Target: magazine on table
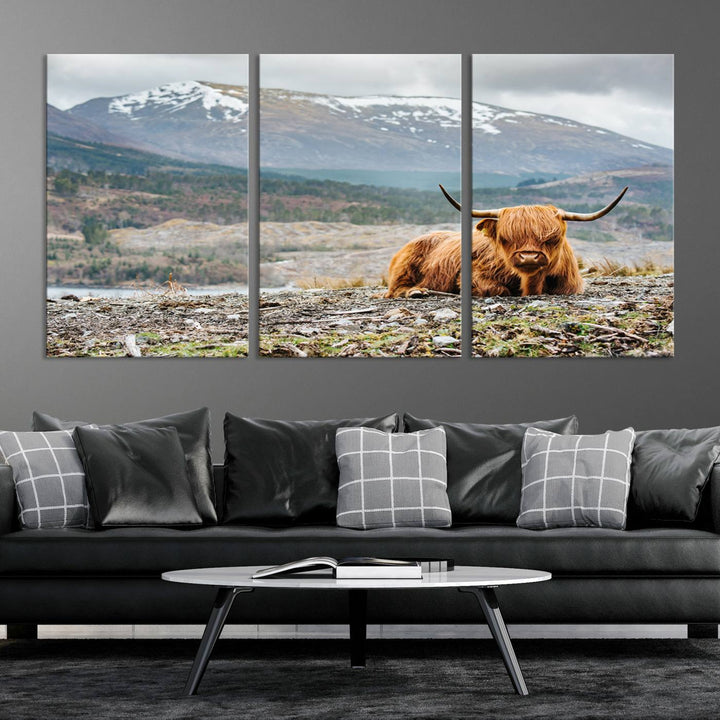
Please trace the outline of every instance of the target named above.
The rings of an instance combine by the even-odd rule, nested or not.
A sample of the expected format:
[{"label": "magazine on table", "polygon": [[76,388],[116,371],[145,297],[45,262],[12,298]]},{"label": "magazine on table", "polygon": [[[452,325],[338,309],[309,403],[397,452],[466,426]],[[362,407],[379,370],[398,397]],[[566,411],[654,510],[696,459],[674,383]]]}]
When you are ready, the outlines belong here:
[{"label": "magazine on table", "polygon": [[349,557],[338,560],[333,557],[321,557],[306,558],[280,565],[262,569],[253,574],[253,579],[259,579],[325,569],[330,569],[334,577],[338,579],[370,579],[374,578],[401,579],[422,579],[422,567],[420,562],[412,560],[400,560],[366,557]]}]

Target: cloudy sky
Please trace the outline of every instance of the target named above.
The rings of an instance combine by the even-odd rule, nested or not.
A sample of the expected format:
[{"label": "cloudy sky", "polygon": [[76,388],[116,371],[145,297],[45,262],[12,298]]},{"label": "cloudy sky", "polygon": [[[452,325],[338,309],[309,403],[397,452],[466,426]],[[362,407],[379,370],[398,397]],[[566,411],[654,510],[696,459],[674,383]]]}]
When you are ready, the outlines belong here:
[{"label": "cloudy sky", "polygon": [[156,54],[152,55],[132,54],[54,54],[47,57],[47,99],[49,103],[63,110],[96,97],[109,97],[152,88],[165,83],[189,80],[204,80],[227,84],[248,85],[248,61],[246,55]]},{"label": "cloudy sky", "polygon": [[[473,64],[474,100],[505,107],[556,115],[599,126],[655,144],[673,148],[673,59],[671,55],[475,55]],[[260,55],[261,80],[262,86],[341,95],[395,94],[460,97],[460,60],[458,55],[328,55],[294,54],[290,55]],[[241,85],[247,84],[247,57],[243,55],[48,55],[48,102],[63,110],[94,97],[109,96],[138,91],[169,82],[194,79]]]},{"label": "cloudy sky", "polygon": [[[460,60],[458,55],[340,55],[287,54],[289,55],[261,55],[261,81],[263,86],[341,95],[391,94],[460,97]],[[56,54],[48,56],[48,102],[63,110],[95,97],[107,97],[147,89],[164,83],[182,80],[200,80],[243,85],[247,84],[247,57],[243,55],[225,55]]]},{"label": "cloudy sky", "polygon": [[342,95],[365,95],[384,94],[388,95],[460,97],[461,93],[460,66],[460,55],[389,55],[375,54],[329,55],[296,54],[292,55],[260,55],[261,83],[262,87]]},{"label": "cloudy sky", "polygon": [[555,115],[598,126],[665,147],[673,148],[673,55],[594,55],[475,55],[473,61],[474,100],[510,108]]}]

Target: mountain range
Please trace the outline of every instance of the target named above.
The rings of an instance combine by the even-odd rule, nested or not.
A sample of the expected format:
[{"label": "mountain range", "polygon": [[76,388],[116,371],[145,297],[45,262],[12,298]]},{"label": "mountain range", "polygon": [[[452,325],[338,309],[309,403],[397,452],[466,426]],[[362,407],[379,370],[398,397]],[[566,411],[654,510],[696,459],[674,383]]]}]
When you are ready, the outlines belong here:
[{"label": "mountain range", "polygon": [[[270,169],[360,170],[454,172],[460,171],[461,125],[461,100],[453,98],[382,96],[345,97],[275,89],[261,89],[261,166]],[[208,82],[189,81],[172,83],[136,93],[107,98],[95,98],[64,111],[48,105],[47,133],[84,142],[107,144],[150,152],[180,160],[245,167],[247,160],[248,88]],[[473,102],[473,167],[476,172],[513,176],[550,175],[565,177],[583,173],[652,165],[672,165],[673,151],[603,129],[601,117],[595,127],[567,119]]]}]

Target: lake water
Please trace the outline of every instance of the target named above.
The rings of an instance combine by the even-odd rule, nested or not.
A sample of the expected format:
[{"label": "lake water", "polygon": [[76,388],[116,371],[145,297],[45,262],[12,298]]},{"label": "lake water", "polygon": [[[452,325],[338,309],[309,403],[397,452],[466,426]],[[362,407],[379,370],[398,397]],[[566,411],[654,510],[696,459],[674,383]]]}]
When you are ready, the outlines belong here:
[{"label": "lake water", "polygon": [[[46,297],[50,299],[58,299],[65,295],[73,294],[79,297],[97,297],[114,298],[137,297],[143,294],[144,290],[140,289],[123,287],[98,287],[76,286],[47,286]],[[247,285],[223,285],[217,286],[185,288],[188,295],[217,295],[231,293],[247,294]]]}]

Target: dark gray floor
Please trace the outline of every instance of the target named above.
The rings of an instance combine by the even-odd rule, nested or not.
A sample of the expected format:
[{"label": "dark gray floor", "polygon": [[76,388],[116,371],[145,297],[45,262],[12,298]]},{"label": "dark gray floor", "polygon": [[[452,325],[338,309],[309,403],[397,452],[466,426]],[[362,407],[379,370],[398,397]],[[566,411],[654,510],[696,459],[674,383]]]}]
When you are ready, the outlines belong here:
[{"label": "dark gray floor", "polygon": [[720,640],[517,640],[515,646],[531,695],[527,698],[516,697],[492,640],[381,640],[368,642],[368,664],[366,670],[349,670],[346,642],[330,640],[219,640],[197,697],[182,698],[181,691],[197,646],[197,641],[159,640],[42,640],[38,641],[0,641],[0,718],[18,720],[46,718],[126,718],[130,719],[233,718],[511,718],[516,719],[629,718],[717,718],[720,706]]}]

